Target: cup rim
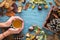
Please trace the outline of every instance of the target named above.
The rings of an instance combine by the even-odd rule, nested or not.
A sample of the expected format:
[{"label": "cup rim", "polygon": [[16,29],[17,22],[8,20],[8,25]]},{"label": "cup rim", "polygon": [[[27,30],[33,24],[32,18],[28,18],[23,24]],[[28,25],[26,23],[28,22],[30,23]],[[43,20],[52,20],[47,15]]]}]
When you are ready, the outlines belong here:
[{"label": "cup rim", "polygon": [[[22,27],[21,28],[24,27],[24,23],[23,20],[17,19],[14,20],[18,20],[22,21]],[[15,28],[13,24],[13,20],[12,23],[12,27]],[[17,27],[19,28],[21,27]]]}]

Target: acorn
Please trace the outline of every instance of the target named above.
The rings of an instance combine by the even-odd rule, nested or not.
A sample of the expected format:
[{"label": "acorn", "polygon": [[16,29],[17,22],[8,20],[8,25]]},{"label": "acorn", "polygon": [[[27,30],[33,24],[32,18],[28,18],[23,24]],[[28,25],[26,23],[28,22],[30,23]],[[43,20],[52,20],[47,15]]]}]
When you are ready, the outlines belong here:
[{"label": "acorn", "polygon": [[28,4],[27,2],[23,9],[26,10],[32,5],[28,2]]},{"label": "acorn", "polygon": [[28,39],[30,37],[30,33],[27,33],[26,36]]},{"label": "acorn", "polygon": [[21,13],[23,8],[24,7],[20,6],[18,8],[18,13]]},{"label": "acorn", "polygon": [[35,4],[33,4],[32,7],[33,10],[35,8]]},{"label": "acorn", "polygon": [[35,37],[35,35],[31,34],[30,39],[33,40]]},{"label": "acorn", "polygon": [[9,8],[10,7],[9,3],[6,2],[4,6],[5,8]]},{"label": "acorn", "polygon": [[42,10],[42,7],[40,6],[38,6],[38,10]]},{"label": "acorn", "polygon": [[49,2],[50,5],[52,5],[52,2]]},{"label": "acorn", "polygon": [[23,0],[23,4],[27,3],[26,2],[26,0]]},{"label": "acorn", "polygon": [[26,40],[30,40],[30,38],[26,38]]},{"label": "acorn", "polygon": [[48,7],[48,5],[45,5],[44,8],[47,9]]},{"label": "acorn", "polygon": [[36,36],[36,38],[37,40],[39,36]]}]

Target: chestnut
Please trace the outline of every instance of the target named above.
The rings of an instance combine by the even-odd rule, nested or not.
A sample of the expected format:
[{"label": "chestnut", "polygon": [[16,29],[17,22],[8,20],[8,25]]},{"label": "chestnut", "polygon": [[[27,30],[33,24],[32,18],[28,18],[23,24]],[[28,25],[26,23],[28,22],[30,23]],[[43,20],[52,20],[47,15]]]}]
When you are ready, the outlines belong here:
[{"label": "chestnut", "polygon": [[18,8],[16,3],[14,3],[12,4],[13,10],[12,10],[15,14],[18,10]]},{"label": "chestnut", "polygon": [[34,29],[34,27],[32,25],[30,28],[29,26],[29,31],[33,31]]},{"label": "chestnut", "polygon": [[40,6],[38,6],[38,10],[42,10],[42,7]]}]

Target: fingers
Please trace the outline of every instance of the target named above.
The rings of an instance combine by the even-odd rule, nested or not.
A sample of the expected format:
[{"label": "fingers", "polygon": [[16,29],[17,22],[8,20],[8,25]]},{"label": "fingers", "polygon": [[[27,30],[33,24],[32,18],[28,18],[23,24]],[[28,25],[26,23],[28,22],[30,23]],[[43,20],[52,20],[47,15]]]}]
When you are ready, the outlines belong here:
[{"label": "fingers", "polygon": [[20,19],[22,22],[23,20],[21,17],[17,16],[14,17],[17,19]]},{"label": "fingers", "polygon": [[22,29],[21,27],[22,31],[24,27],[24,21],[22,24]]},{"label": "fingers", "polygon": [[21,17],[17,16],[13,16],[10,18],[10,22],[11,21],[18,19],[20,19],[23,23],[23,19]]},{"label": "fingers", "polygon": [[23,30],[21,28],[17,28],[13,29],[15,28],[10,28],[9,31],[11,34],[18,34]]},{"label": "fingers", "polygon": [[22,30],[20,29],[22,28],[17,28],[16,31],[18,35]]},{"label": "fingers", "polygon": [[21,32],[22,31],[24,27],[24,23],[23,19],[18,16],[13,16],[9,19],[9,23],[11,21],[12,24],[12,21],[16,19],[20,19],[22,22],[22,28],[10,28],[10,30],[17,34]]},{"label": "fingers", "polygon": [[16,29],[12,28],[10,28],[8,29],[14,31]]},{"label": "fingers", "polygon": [[19,19],[23,21],[23,19],[22,18],[18,16],[14,16],[14,18]]}]

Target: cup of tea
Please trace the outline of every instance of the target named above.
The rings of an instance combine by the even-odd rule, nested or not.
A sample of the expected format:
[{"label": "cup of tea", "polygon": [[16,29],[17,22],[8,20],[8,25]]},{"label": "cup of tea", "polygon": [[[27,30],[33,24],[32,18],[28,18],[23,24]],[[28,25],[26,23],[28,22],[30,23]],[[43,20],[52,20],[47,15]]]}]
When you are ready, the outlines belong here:
[{"label": "cup of tea", "polygon": [[24,23],[23,20],[18,19],[14,19],[16,20],[13,20],[12,25],[13,28],[21,28],[21,31],[24,27]]}]

